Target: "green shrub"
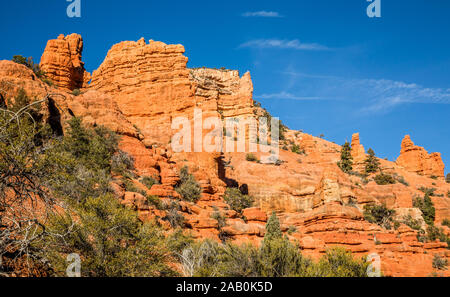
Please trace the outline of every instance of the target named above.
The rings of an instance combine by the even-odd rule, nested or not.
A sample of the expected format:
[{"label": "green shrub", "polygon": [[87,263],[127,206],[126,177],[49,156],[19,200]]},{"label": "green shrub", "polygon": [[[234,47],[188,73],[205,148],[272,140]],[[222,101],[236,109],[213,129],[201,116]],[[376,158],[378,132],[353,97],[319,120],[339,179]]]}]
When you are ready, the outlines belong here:
[{"label": "green shrub", "polygon": [[81,95],[81,90],[79,89],[75,89],[72,91],[72,95],[77,96]]},{"label": "green shrub", "polygon": [[416,197],[413,202],[413,206],[420,209],[422,211],[423,217],[425,221],[428,225],[432,225],[434,224],[435,214],[435,208],[429,193],[426,193],[423,199],[419,197]]},{"label": "green shrub", "polygon": [[40,69],[39,64],[34,63],[33,59],[32,57],[26,58],[25,57],[20,55],[16,55],[15,57],[14,55],[12,61],[16,63],[24,65],[33,71],[38,78],[45,78],[45,73]]},{"label": "green shrub", "polygon": [[129,177],[133,175],[132,173],[135,169],[134,164],[134,158],[127,153],[121,150],[119,150],[112,156],[111,163],[111,170],[112,172],[120,174],[126,177]]},{"label": "green shrub", "polygon": [[153,185],[158,184],[160,184],[161,183],[154,178],[149,176],[143,176],[140,180],[141,183],[145,185],[148,189],[151,189]]},{"label": "green shrub", "polygon": [[241,213],[243,209],[244,209],[248,208],[252,206],[253,200],[250,196],[242,194],[242,192],[237,188],[227,188],[225,192],[224,199],[225,201],[230,207],[232,209],[239,213]]},{"label": "green shrub", "polygon": [[445,226],[450,227],[450,220],[446,218],[446,220],[445,218],[442,222],[442,225]]},{"label": "green shrub", "polygon": [[432,266],[434,268],[440,270],[447,270],[448,262],[448,260],[442,257],[437,254],[435,254],[433,259]]},{"label": "green shrub", "polygon": [[253,162],[257,162],[259,161],[257,157],[253,154],[252,153],[248,153],[246,156],[246,161]]},{"label": "green shrub", "polygon": [[416,230],[421,230],[421,225],[419,221],[414,219],[413,219],[411,215],[408,215],[404,217],[402,223],[403,223],[411,228],[411,229]]},{"label": "green shrub", "polygon": [[176,184],[175,191],[177,192],[181,195],[182,199],[187,201],[194,202],[198,201],[201,195],[202,191],[201,187],[200,186],[195,179],[195,177],[191,174],[190,174],[187,166],[184,166],[180,171],[180,180],[177,185]]},{"label": "green shrub", "polygon": [[367,153],[368,153],[368,155],[365,161],[365,173],[368,174],[373,173],[378,171],[379,169],[380,164],[378,159],[375,157],[375,153],[374,152],[370,147]]},{"label": "green shrub", "polygon": [[166,216],[162,219],[168,221],[172,227],[173,228],[181,227],[182,229],[185,225],[185,218],[179,211],[179,206],[173,203],[172,203],[166,211]]},{"label": "green shrub", "polygon": [[435,196],[435,194],[436,188],[431,188],[421,187],[417,189],[419,190],[425,194],[426,195],[431,196]]},{"label": "green shrub", "polygon": [[339,167],[343,172],[348,173],[352,171],[353,169],[353,158],[351,154],[351,147],[349,143],[350,142],[344,142],[346,143],[342,146],[341,153],[341,158],[337,165],[339,166]]},{"label": "green shrub", "polygon": [[47,225],[49,235],[46,239],[46,244],[41,250],[49,262],[55,274],[59,276],[64,276],[67,268],[66,255],[70,253],[78,253],[82,258],[81,275],[94,277],[143,276],[173,276],[177,274],[169,265],[174,258],[167,246],[167,240],[164,235],[161,228],[151,224],[141,224],[135,212],[120,205],[117,199],[110,195],[106,195],[93,198],[87,198],[84,202],[73,207],[71,211],[75,213],[78,219],[74,221],[68,213],[54,216]]},{"label": "green shrub", "polygon": [[447,248],[450,249],[450,237],[448,237],[445,233],[442,228],[439,228],[433,225],[431,225],[427,227],[427,234],[426,239],[429,241],[434,241],[438,240],[441,242],[447,243]]},{"label": "green shrub", "polygon": [[395,214],[395,210],[388,209],[385,205],[372,205],[366,204],[364,207],[364,212],[363,212],[365,220],[369,221],[368,222],[376,224],[386,229],[391,229],[394,222],[393,218]]},{"label": "green shrub", "polygon": [[379,185],[383,185],[394,184],[396,183],[396,181],[392,176],[388,174],[381,173],[374,177],[374,181]]},{"label": "green shrub", "polygon": [[299,145],[295,144],[293,144],[291,148],[291,152],[298,154],[304,154],[304,150],[301,149]]}]

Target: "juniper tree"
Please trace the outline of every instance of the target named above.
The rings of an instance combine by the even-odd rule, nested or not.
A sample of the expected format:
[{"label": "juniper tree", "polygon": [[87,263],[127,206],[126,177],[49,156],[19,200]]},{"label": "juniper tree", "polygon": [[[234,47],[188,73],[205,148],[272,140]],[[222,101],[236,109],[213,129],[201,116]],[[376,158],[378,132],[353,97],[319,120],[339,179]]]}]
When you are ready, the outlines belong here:
[{"label": "juniper tree", "polygon": [[375,157],[375,153],[374,152],[370,147],[367,153],[368,153],[368,155],[365,161],[365,173],[369,174],[372,173],[376,172],[379,168],[380,164],[378,159]]},{"label": "juniper tree", "polygon": [[344,142],[346,143],[342,146],[341,153],[341,159],[338,163],[338,165],[341,169],[343,172],[348,173],[352,171],[353,167],[353,158],[351,154],[351,147],[349,143],[350,142]]}]

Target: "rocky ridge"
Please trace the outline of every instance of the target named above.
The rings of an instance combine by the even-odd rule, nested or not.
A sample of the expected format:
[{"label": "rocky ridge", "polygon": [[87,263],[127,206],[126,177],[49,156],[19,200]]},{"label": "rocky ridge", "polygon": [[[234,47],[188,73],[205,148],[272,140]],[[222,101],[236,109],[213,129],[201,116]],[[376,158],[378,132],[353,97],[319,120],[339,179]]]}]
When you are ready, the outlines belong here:
[{"label": "rocky ridge", "polygon": [[[367,184],[360,176],[344,174],[336,165],[340,155],[340,146],[300,131],[286,130],[284,145],[280,152],[281,164],[266,164],[246,161],[246,153],[174,153],[169,143],[172,135],[171,122],[174,117],[184,116],[193,121],[193,108],[202,108],[203,116],[234,117],[251,117],[255,115],[250,74],[240,77],[237,71],[206,69],[188,69],[183,46],[152,41],[122,42],[112,47],[101,66],[92,74],[92,83],[80,82],[80,76],[71,74],[72,65],[81,65],[80,38],[59,37],[57,42],[49,41],[41,62],[42,69],[50,69],[49,65],[58,65],[64,70],[49,72],[48,76],[56,82],[57,88],[45,85],[25,66],[6,61],[0,61],[0,88],[4,98],[13,98],[21,86],[31,95],[39,98],[50,93],[58,109],[62,128],[71,115],[82,116],[87,124],[107,126],[122,136],[120,148],[134,156],[138,177],[152,176],[158,183],[148,189],[136,178],[134,184],[149,195],[158,196],[166,204],[176,201],[180,196],[174,189],[179,179],[180,168],[187,165],[202,188],[202,195],[196,203],[180,201],[178,211],[185,219],[185,229],[198,238],[212,238],[218,240],[224,235],[236,242],[260,242],[264,235],[264,228],[268,215],[273,211],[277,212],[284,232],[294,241],[298,241],[303,253],[316,257],[324,253],[325,248],[336,245],[342,246],[359,255],[374,253],[381,255],[383,274],[393,276],[428,276],[433,270],[431,262],[435,254],[450,258],[446,244],[441,242],[418,242],[416,231],[402,223],[396,230],[388,230],[364,220],[363,208],[367,203],[383,204],[395,210],[399,219],[408,214],[420,221],[422,212],[413,206],[413,198],[424,194],[418,188],[436,188],[435,195],[431,197],[436,207],[435,223],[439,225],[446,218],[450,218],[450,185],[443,180],[444,167],[439,154],[428,154],[423,148],[414,146],[409,137],[403,140],[399,159],[395,162],[380,160],[382,171],[400,177],[408,182],[389,185],[378,185],[369,176]],[[142,194],[128,191],[118,179],[112,185],[122,202],[137,209],[142,220],[157,220],[169,230],[171,225],[165,219],[168,211],[150,204]],[[230,209],[223,199],[225,188],[236,185],[255,199],[254,207],[244,210],[242,216]],[[358,166],[365,160],[365,151],[358,134],[352,137],[352,153],[359,172],[363,168]],[[221,227],[212,215],[218,212],[224,216],[225,226]],[[74,96],[68,91],[81,86],[82,95]],[[48,106],[48,117],[56,117],[58,112]],[[299,152],[291,152],[293,144],[302,148]],[[78,56],[79,64],[67,61]],[[65,48],[68,43],[69,52],[54,49]]]}]

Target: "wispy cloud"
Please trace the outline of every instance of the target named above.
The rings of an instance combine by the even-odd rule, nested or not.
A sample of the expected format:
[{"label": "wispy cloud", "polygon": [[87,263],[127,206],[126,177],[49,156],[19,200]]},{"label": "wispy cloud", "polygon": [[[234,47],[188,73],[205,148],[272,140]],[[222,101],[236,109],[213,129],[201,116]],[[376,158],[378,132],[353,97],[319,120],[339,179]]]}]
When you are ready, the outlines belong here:
[{"label": "wispy cloud", "polygon": [[304,100],[316,100],[325,99],[320,97],[316,97],[298,96],[288,92],[283,91],[281,92],[277,93],[263,94],[255,97],[257,97],[263,99],[286,99],[303,101]]},{"label": "wispy cloud", "polygon": [[[389,112],[395,108],[405,104],[450,104],[450,88],[430,88],[422,86],[418,84],[384,79],[352,79],[334,76],[324,75],[314,75],[290,71],[281,73],[298,78],[296,83],[302,85],[302,89],[297,92],[291,90],[269,95],[263,95],[259,98],[270,99],[279,98],[297,100],[309,100],[306,98],[328,100],[338,100],[347,101],[360,112],[365,113],[378,113]],[[299,82],[304,79],[303,83]]]},{"label": "wispy cloud", "polygon": [[275,18],[280,18],[285,17],[280,14],[280,13],[272,11],[259,11],[255,12],[246,12],[241,15],[244,17],[258,17]]},{"label": "wispy cloud", "polygon": [[255,40],[251,40],[240,45],[240,48],[275,48],[284,49],[305,50],[320,51],[327,50],[331,49],[327,47],[316,43],[305,43],[301,42],[297,39],[291,40],[269,39],[257,39]]}]

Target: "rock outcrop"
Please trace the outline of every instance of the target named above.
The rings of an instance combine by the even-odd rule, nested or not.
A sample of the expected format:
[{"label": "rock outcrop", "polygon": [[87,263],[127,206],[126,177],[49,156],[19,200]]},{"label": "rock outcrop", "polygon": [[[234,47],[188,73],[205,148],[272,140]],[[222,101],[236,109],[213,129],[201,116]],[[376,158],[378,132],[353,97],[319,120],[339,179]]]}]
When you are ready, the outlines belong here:
[{"label": "rock outcrop", "polygon": [[61,35],[56,40],[49,40],[40,61],[40,67],[45,73],[48,78],[58,87],[62,89],[69,90],[80,89],[87,86],[90,79],[90,74],[85,71],[83,62],[82,61],[83,41],[81,36],[77,34],[72,34],[67,36]]},{"label": "rock outcrop", "polygon": [[171,127],[172,119],[178,116],[193,117],[193,109],[196,105],[194,94],[194,89],[189,79],[189,70],[185,67],[188,60],[183,54],[185,50],[182,45],[171,45],[151,40],[148,44],[143,38],[136,42],[127,41],[114,45],[109,51],[104,61],[98,69],[93,72],[90,88],[97,90],[112,96],[127,119],[139,129],[146,139],[159,142],[168,143],[173,133]]},{"label": "rock outcrop", "polygon": [[364,162],[366,158],[366,155],[364,147],[360,142],[360,138],[359,133],[356,133],[352,135],[351,148],[351,154],[353,158],[354,169],[358,171],[360,171],[364,170]]},{"label": "rock outcrop", "polygon": [[407,170],[422,175],[430,177],[436,177],[440,179],[444,179],[444,172],[445,166],[441,158],[440,153],[434,153],[428,154],[428,152],[422,147],[414,145],[409,135],[406,135],[402,142],[400,155],[396,161],[397,164],[403,167]]},{"label": "rock outcrop", "polygon": [[[0,94],[7,100],[13,98],[21,87],[32,97],[41,98],[49,94],[54,102],[53,112],[47,105],[48,118],[59,116],[61,127],[73,115],[83,117],[85,123],[91,125],[104,125],[121,135],[120,148],[134,157],[137,177],[132,180],[136,187],[149,195],[157,196],[166,207],[159,209],[140,193],[127,192],[120,176],[111,181],[111,187],[123,204],[137,209],[140,218],[144,221],[156,220],[167,230],[171,229],[167,216],[176,212],[184,217],[185,227],[197,239],[210,238],[220,241],[224,237],[238,243],[250,242],[258,245],[263,238],[268,215],[275,211],[280,219],[282,232],[294,241],[298,241],[303,253],[315,258],[323,255],[327,248],[339,245],[360,256],[375,252],[381,256],[383,274],[387,276],[427,276],[433,271],[432,262],[435,253],[450,260],[450,254],[443,242],[418,242],[418,232],[403,224],[396,230],[387,230],[364,219],[364,204],[383,204],[396,211],[396,218],[400,223],[408,214],[425,227],[421,211],[413,206],[413,197],[424,195],[418,188],[437,188],[432,199],[436,209],[436,226],[450,216],[450,185],[443,181],[444,166],[438,153],[428,154],[423,148],[415,146],[407,136],[403,141],[401,154],[396,163],[379,159],[382,171],[404,181],[389,185],[378,185],[371,176],[363,177],[356,174],[344,174],[336,164],[340,157],[341,146],[299,131],[287,130],[280,146],[279,164],[264,164],[260,151],[254,155],[262,162],[249,162],[244,153],[173,152],[169,144],[173,131],[171,127],[172,119],[181,115],[192,122],[195,108],[202,109],[203,117],[215,116],[225,119],[233,117],[244,118],[263,116],[267,111],[253,107],[253,87],[249,73],[240,76],[237,71],[209,69],[188,69],[183,46],[151,41],[123,42],[113,46],[99,69],[94,72],[91,85],[86,85],[88,75],[80,76],[82,40],[76,34],[49,42],[41,64],[58,88],[48,86],[26,67],[9,61],[0,61]],[[188,166],[203,191],[197,203],[183,201],[175,190],[182,166]],[[225,203],[224,194],[227,187],[236,187],[256,200],[252,208],[244,209],[240,215]],[[352,136],[352,153],[357,171],[367,156],[357,133]],[[145,175],[155,179],[156,183],[148,188],[140,182]],[[76,87],[84,87],[81,95],[75,96],[68,92]],[[295,144],[300,150],[291,150]],[[438,181],[429,177],[436,176]],[[169,209],[174,203],[176,208]]]}]

